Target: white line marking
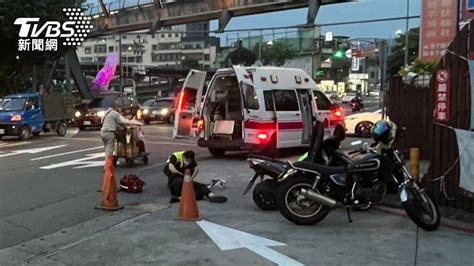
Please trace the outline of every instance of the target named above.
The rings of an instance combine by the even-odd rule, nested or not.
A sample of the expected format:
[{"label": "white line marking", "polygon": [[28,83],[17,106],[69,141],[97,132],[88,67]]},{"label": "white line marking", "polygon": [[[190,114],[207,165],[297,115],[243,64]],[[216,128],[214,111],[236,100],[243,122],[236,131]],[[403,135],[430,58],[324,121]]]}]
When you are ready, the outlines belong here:
[{"label": "white line marking", "polygon": [[105,161],[86,161],[88,160],[105,157],[105,152],[100,152],[102,153],[91,154],[87,154],[85,158],[82,158],[68,161],[60,163],[52,164],[45,166],[39,168],[42,169],[48,170],[62,167],[71,166],[77,166],[73,169],[92,167],[96,167],[103,166],[105,165]]},{"label": "white line marking", "polygon": [[79,153],[81,152],[93,150],[103,148],[103,146],[99,146],[95,147],[86,149],[72,151],[63,153],[57,154],[46,156],[35,158],[31,159],[31,161],[33,161],[45,159],[50,158],[57,157],[70,154]]},{"label": "white line marking", "polygon": [[271,246],[286,246],[286,244],[254,235],[234,229],[213,223],[204,220],[196,222],[215,244],[223,251],[236,249],[245,248],[278,265],[291,265],[298,266],[303,264],[274,250],[269,248]]},{"label": "white line marking", "polygon": [[13,143],[3,142],[1,143],[0,144],[0,148],[5,148],[17,146],[29,144],[32,142],[19,142]]},{"label": "white line marking", "polygon": [[67,146],[67,144],[63,145],[51,146],[49,147],[37,148],[21,150],[16,150],[6,154],[1,154],[0,157],[6,157],[21,154],[33,154],[46,151],[63,147]]},{"label": "white line marking", "polygon": [[68,128],[67,131],[66,135],[64,136],[70,138],[75,136],[75,135],[79,133],[79,129],[77,128],[73,128],[75,129]]}]

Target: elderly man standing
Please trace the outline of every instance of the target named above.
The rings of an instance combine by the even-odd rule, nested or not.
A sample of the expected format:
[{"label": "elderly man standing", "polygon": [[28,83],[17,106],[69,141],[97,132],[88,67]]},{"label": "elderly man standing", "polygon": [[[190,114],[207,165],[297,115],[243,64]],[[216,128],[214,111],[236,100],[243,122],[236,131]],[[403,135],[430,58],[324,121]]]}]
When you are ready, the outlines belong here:
[{"label": "elderly man standing", "polygon": [[115,133],[117,129],[123,126],[130,125],[143,125],[139,122],[135,121],[131,121],[125,118],[120,114],[121,110],[121,103],[117,100],[112,103],[111,108],[108,109],[102,119],[101,136],[105,149],[105,153],[106,161],[108,156],[113,156],[114,147],[115,139]]}]

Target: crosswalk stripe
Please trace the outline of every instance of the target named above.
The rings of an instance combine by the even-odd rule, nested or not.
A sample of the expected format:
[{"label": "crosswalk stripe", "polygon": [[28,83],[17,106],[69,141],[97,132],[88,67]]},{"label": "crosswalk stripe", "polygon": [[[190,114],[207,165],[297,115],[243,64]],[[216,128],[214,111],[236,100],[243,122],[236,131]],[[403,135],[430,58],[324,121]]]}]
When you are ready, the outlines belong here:
[{"label": "crosswalk stripe", "polygon": [[41,160],[44,159],[56,157],[77,153],[98,149],[103,148],[102,146],[97,146],[99,147],[95,147],[84,149],[72,151],[56,154],[40,157],[31,159],[31,161]]}]

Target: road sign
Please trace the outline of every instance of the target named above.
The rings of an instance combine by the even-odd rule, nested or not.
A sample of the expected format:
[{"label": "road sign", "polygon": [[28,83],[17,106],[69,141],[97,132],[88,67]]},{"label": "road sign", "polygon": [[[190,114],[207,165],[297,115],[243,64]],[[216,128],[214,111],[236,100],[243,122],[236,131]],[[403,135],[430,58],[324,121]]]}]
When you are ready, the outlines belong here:
[{"label": "road sign", "polygon": [[351,66],[352,71],[358,71],[360,68],[360,58],[356,57],[353,57],[351,63],[352,61]]},{"label": "road sign", "polygon": [[269,248],[271,246],[286,246],[286,244],[247,233],[220,225],[203,220],[196,222],[201,228],[222,251],[245,248],[278,265],[290,265],[299,266],[303,264],[274,250]]},{"label": "road sign", "polygon": [[434,117],[435,121],[441,122],[445,122],[449,121],[450,109],[450,88],[449,73],[446,69],[441,69],[436,72],[435,95],[435,104]]},{"label": "road sign", "polygon": [[333,41],[333,33],[331,32],[326,32],[325,37],[325,41]]},{"label": "road sign", "polygon": [[348,51],[347,49],[345,53],[347,58],[352,58],[352,49],[348,49]]}]

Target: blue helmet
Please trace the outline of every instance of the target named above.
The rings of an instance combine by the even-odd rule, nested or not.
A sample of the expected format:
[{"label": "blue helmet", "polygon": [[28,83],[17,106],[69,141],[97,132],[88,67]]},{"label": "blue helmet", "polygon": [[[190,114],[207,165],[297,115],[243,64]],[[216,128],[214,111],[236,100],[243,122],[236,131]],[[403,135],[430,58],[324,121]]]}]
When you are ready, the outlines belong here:
[{"label": "blue helmet", "polygon": [[389,144],[390,140],[390,136],[391,126],[389,122],[384,120],[380,120],[376,122],[372,128],[372,135],[373,139],[377,142],[381,142],[385,144]]}]

